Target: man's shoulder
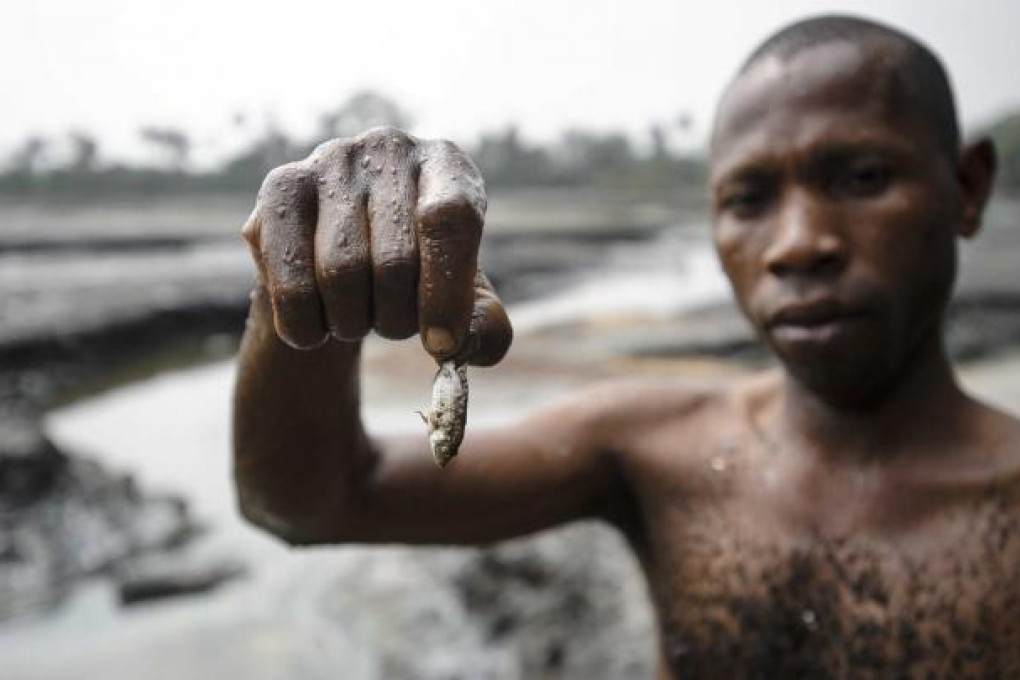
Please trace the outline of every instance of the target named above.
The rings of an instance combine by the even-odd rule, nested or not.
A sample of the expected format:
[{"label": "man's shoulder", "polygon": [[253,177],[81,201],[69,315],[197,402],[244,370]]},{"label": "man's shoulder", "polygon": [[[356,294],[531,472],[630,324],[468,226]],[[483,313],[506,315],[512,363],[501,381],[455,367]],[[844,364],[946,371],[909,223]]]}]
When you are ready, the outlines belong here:
[{"label": "man's shoulder", "polygon": [[774,392],[775,374],[767,373],[750,376],[704,379],[683,376],[623,378],[602,382],[574,393],[560,407],[574,415],[576,425],[608,446],[622,450],[641,448],[642,442],[665,437],[680,447],[684,440],[701,438],[707,433],[731,427],[743,420],[754,405]]}]

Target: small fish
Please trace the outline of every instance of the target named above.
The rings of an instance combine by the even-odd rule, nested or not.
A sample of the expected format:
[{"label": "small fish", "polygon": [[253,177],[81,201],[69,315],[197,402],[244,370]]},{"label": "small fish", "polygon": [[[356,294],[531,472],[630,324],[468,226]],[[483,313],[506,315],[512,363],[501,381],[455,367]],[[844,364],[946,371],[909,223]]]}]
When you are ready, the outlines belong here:
[{"label": "small fish", "polygon": [[427,413],[418,412],[428,427],[429,446],[436,463],[440,467],[444,467],[456,456],[464,435],[467,415],[468,396],[469,392],[466,369],[466,365],[458,365],[452,361],[441,364],[433,382],[431,407]]}]

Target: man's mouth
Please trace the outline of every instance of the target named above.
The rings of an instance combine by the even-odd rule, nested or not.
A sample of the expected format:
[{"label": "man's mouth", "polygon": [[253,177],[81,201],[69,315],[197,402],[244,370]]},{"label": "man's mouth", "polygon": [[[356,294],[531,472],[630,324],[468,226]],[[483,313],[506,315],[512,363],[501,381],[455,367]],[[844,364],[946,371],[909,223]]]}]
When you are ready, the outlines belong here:
[{"label": "man's mouth", "polygon": [[777,340],[794,343],[822,343],[827,342],[851,330],[860,322],[867,318],[866,312],[859,308],[848,306],[835,300],[819,300],[809,302],[789,304],[781,308],[769,317],[767,327],[771,335]]}]

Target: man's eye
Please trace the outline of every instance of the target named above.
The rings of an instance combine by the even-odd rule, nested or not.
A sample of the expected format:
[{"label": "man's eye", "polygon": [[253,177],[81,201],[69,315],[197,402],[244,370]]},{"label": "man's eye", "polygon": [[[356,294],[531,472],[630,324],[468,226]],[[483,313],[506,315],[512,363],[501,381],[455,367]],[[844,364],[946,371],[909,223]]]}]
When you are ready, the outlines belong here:
[{"label": "man's eye", "polygon": [[885,189],[891,181],[892,175],[891,171],[886,167],[877,165],[869,165],[852,169],[835,182],[834,188],[837,193],[855,197],[867,197],[876,195]]},{"label": "man's eye", "polygon": [[758,190],[747,189],[732,192],[724,196],[721,206],[726,211],[731,212],[738,217],[750,217],[761,211],[765,206],[767,202],[767,196],[765,192]]}]

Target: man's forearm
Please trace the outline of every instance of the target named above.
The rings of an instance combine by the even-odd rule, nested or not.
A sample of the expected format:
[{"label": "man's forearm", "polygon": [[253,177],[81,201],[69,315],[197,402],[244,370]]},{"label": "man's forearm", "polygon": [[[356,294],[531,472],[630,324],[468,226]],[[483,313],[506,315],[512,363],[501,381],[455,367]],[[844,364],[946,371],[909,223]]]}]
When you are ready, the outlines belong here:
[{"label": "man's forearm", "polygon": [[251,521],[295,544],[328,540],[336,523],[342,519],[345,506],[356,499],[359,487],[372,470],[372,455],[359,416],[359,366],[360,344],[331,341],[316,350],[296,350],[281,342],[274,329],[271,307],[265,290],[260,287],[253,296],[251,310],[240,354],[234,408],[234,471],[242,513]]}]

